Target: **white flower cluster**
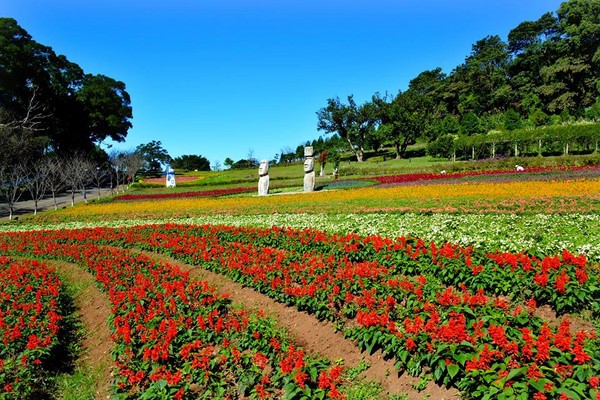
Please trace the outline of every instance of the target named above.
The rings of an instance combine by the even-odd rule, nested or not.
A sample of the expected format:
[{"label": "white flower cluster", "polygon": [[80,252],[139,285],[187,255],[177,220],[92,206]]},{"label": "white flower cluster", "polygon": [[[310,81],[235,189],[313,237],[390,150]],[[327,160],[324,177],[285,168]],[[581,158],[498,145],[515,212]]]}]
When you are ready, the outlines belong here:
[{"label": "white flower cluster", "polygon": [[387,213],[359,213],[357,214],[279,214],[257,215],[224,215],[202,216],[184,219],[132,220],[97,222],[73,222],[50,225],[28,225],[0,224],[0,231],[52,229],[73,229],[96,226],[101,227],[114,227],[173,222],[187,224],[206,224],[261,227],[284,226],[300,229],[314,229],[334,233],[347,233],[352,232],[362,235],[380,235],[393,238],[404,236],[420,237],[427,241],[459,243],[464,246],[471,245],[476,248],[488,251],[498,250],[515,252],[526,251],[542,255],[558,254],[565,248],[574,253],[584,253],[591,260],[600,262],[600,215],[592,214],[570,214],[566,215],[546,214],[525,215],[503,214],[451,214]]}]

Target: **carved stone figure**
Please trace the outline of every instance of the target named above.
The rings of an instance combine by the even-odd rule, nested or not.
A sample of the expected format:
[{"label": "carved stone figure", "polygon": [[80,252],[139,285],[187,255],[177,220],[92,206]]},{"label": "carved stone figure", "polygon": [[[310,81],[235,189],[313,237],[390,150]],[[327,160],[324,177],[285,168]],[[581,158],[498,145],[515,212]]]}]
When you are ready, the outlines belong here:
[{"label": "carved stone figure", "polygon": [[166,182],[166,186],[167,188],[171,188],[176,186],[175,173],[174,169],[173,169],[169,166],[167,167]]},{"label": "carved stone figure", "polygon": [[268,176],[269,165],[268,160],[262,160],[260,163],[258,172],[259,176],[258,187],[258,195],[263,196],[268,194],[269,186],[269,174]]},{"label": "carved stone figure", "polygon": [[305,174],[304,179],[304,192],[313,192],[315,185],[315,175],[314,166],[313,149],[310,145],[305,148],[305,156],[306,158],[304,164],[304,170]]}]

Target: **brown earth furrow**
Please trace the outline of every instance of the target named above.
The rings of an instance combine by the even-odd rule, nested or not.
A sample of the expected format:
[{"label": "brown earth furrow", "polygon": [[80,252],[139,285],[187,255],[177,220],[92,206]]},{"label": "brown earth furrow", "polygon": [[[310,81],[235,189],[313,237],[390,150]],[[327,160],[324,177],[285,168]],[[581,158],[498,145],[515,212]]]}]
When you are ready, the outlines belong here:
[{"label": "brown earth furrow", "polygon": [[73,298],[77,311],[78,319],[84,323],[86,334],[81,345],[84,350],[79,361],[82,368],[98,374],[97,386],[95,399],[99,400],[110,398],[111,390],[111,372],[113,363],[111,357],[112,350],[114,345],[112,340],[108,322],[111,308],[108,296],[96,287],[94,276],[72,263],[45,260],[45,263],[60,271],[62,276],[69,281],[82,286],[83,290]]},{"label": "brown earth furrow", "polygon": [[458,390],[441,387],[430,381],[425,389],[420,391],[413,389],[420,379],[404,374],[400,376],[395,372],[393,361],[384,359],[380,351],[371,355],[361,352],[353,342],[343,337],[342,332],[337,332],[333,324],[327,321],[320,321],[314,316],[277,302],[269,297],[254,290],[232,281],[226,277],[189,264],[181,262],[165,255],[144,251],[145,255],[177,267],[185,271],[189,271],[191,277],[200,280],[204,280],[215,286],[219,294],[227,293],[232,301],[243,304],[246,309],[260,309],[277,320],[279,326],[284,328],[289,334],[294,342],[300,345],[309,353],[323,356],[333,361],[343,359],[345,367],[354,367],[363,362],[371,366],[362,374],[367,380],[380,382],[388,394],[395,394],[404,393],[411,399],[417,400],[425,398],[442,400],[461,399]]}]

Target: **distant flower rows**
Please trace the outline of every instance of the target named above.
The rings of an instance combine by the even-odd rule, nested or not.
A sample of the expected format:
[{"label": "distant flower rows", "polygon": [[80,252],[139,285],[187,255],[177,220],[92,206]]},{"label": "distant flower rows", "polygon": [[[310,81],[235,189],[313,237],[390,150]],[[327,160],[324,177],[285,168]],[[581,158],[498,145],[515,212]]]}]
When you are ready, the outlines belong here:
[{"label": "distant flower rows", "polygon": [[251,192],[257,190],[254,188],[242,187],[240,188],[218,189],[201,191],[181,192],[171,193],[149,194],[125,194],[117,196],[114,200],[130,201],[155,200],[185,198],[204,197],[213,197],[230,195],[235,194]]},{"label": "distant flower rows", "polygon": [[258,197],[258,196],[217,198],[213,197],[202,197],[148,201],[98,203],[65,209],[58,213],[49,213],[38,218],[40,222],[53,221],[103,219],[178,218],[209,214],[259,214],[304,212],[315,213],[382,212],[401,211],[435,212],[548,213],[587,213],[598,208],[600,196],[600,178],[552,181],[459,183],[455,184],[437,184],[417,186],[398,186],[383,188],[374,187],[346,190]]},{"label": "distant flower rows", "polygon": [[385,176],[371,177],[365,179],[378,181],[381,184],[388,184],[411,183],[423,181],[431,181],[454,180],[466,177],[508,175],[539,174],[557,172],[563,172],[596,171],[600,172],[600,165],[587,165],[585,166],[561,166],[553,167],[549,166],[541,167],[526,167],[523,172],[515,169],[493,170],[478,170],[449,173],[425,173],[405,174]]}]

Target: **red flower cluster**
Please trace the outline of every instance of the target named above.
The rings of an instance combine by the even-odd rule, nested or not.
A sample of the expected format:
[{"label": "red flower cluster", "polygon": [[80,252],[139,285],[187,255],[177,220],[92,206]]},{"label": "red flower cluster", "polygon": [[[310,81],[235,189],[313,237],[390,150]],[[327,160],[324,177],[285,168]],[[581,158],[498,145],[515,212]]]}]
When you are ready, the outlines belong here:
[{"label": "red flower cluster", "polygon": [[156,200],[202,197],[214,197],[231,195],[236,194],[252,192],[256,188],[243,187],[238,188],[222,189],[195,191],[172,193],[148,194],[127,194],[116,196],[114,200],[129,201]]},{"label": "red flower cluster", "polygon": [[[12,243],[3,243],[1,251],[22,253],[70,260],[88,268],[109,294],[112,305],[112,337],[116,344],[114,357],[118,372],[115,379],[117,392],[124,398],[138,398],[164,381],[174,391],[174,398],[191,398],[190,384],[204,385],[209,391],[223,391],[231,397],[237,396],[238,375],[242,370],[246,379],[252,378],[254,384],[247,387],[246,394],[255,393],[260,398],[267,398],[283,388],[282,377],[293,372],[294,383],[303,391],[320,390],[326,395],[338,393],[336,388],[324,390],[318,388],[317,376],[326,367],[321,364],[305,360],[302,352],[276,334],[273,321],[266,319],[263,313],[251,314],[231,309],[228,297],[215,295],[207,283],[189,280],[188,275],[170,265],[156,262],[146,256],[113,247],[102,247],[89,243],[79,243],[94,239],[105,242],[111,239],[111,231],[96,229],[92,235],[86,236],[76,231],[47,233],[33,243],[27,233],[9,238]],[[30,338],[25,343],[29,346],[37,346],[37,340]]]},{"label": "red flower cluster", "polygon": [[63,313],[59,296],[63,286],[54,271],[38,261],[28,260],[17,261],[0,255],[0,386],[6,394],[0,397],[10,399],[25,398],[35,391],[44,391],[46,372],[39,367],[50,358],[53,350],[59,343],[58,336]]},{"label": "red flower cluster", "polygon": [[[418,182],[423,181],[454,180],[466,177],[477,176],[513,175],[522,174],[524,172],[519,172],[514,169],[508,169],[504,170],[475,170],[444,174],[436,173],[425,173],[407,174],[387,176],[382,176],[371,178],[364,178],[370,180],[376,180],[381,184],[396,184]],[[588,166],[552,167],[527,167],[527,174],[536,174],[560,171],[580,171],[598,169],[597,165]]]},{"label": "red flower cluster", "polygon": [[[71,243],[78,241],[144,248],[167,253],[173,257],[228,275],[273,297],[324,318],[343,322],[356,316],[357,325],[346,333],[364,349],[380,348],[403,367],[428,366],[439,383],[459,385],[460,389],[476,393],[491,385],[509,387],[529,397],[542,390],[525,384],[534,378],[553,385],[590,384],[579,371],[592,368],[598,355],[594,353],[593,334],[585,332],[571,333],[567,320],[557,329],[552,329],[533,313],[537,304],[549,303],[561,305],[560,301],[584,303],[594,296],[598,270],[583,257],[564,252],[560,255],[539,258],[525,254],[499,253],[487,254],[453,244],[438,245],[411,238],[388,239],[375,236],[364,238],[354,235],[329,235],[311,230],[301,231],[280,228],[262,229],[168,224],[159,226],[18,234],[9,234],[0,240],[0,251],[36,252],[64,257]],[[110,266],[95,269],[98,279],[111,281],[111,297],[118,300],[116,311],[131,313],[116,323],[120,340],[136,344],[139,337],[152,343],[149,358],[165,364],[172,359],[170,351],[182,331],[188,331],[187,323],[217,335],[246,334],[252,343],[264,343],[254,349],[265,355],[277,353],[277,369],[300,388],[312,385],[305,365],[297,368],[298,352],[262,330],[245,324],[241,318],[229,320],[230,311],[215,313],[212,304],[221,302],[205,295],[189,296],[185,278],[162,281],[157,277],[171,275],[140,257],[127,263],[144,265],[143,272],[129,273],[128,282],[122,285]],[[197,337],[207,349],[210,344],[227,353],[214,354],[203,348],[190,348],[185,360],[196,358],[197,365],[204,368],[216,357],[226,365],[244,364],[244,352],[240,345],[212,343]],[[547,275],[552,282],[561,282],[563,271],[569,277],[563,294],[553,285],[541,286],[533,281],[536,275]],[[194,309],[194,302],[206,302],[199,314],[177,313],[181,307]],[[96,257],[103,249],[80,245],[87,259]],[[534,299],[524,304],[519,302],[520,291],[534,294]],[[253,354],[246,362],[258,371],[263,371]],[[141,337],[142,327],[149,324],[157,331]],[[585,272],[589,279],[582,282],[576,278],[576,270]],[[107,258],[122,259],[129,255],[112,252]],[[269,392],[268,385],[261,383],[261,397]],[[582,298],[573,295],[572,289],[582,290]],[[149,315],[150,321],[140,321],[138,315]],[[473,266],[483,266],[479,273],[473,275]],[[520,370],[520,374],[508,376],[511,370]],[[118,263],[118,271],[130,267]],[[564,377],[570,378],[566,384],[558,381]],[[168,291],[169,296],[163,298],[162,290]]]}]

